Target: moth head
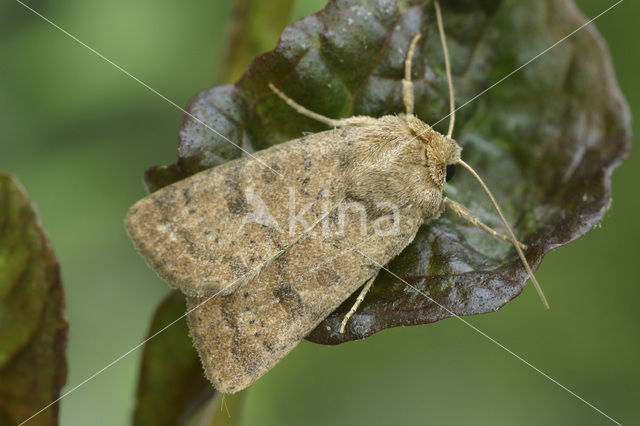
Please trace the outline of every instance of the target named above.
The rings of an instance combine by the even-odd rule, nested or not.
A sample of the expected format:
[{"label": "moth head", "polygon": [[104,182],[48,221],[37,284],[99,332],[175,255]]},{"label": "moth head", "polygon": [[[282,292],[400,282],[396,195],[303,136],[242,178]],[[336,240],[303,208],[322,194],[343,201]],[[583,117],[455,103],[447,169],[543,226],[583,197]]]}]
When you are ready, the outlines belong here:
[{"label": "moth head", "polygon": [[446,182],[452,178],[455,172],[455,165],[460,161],[462,148],[457,143],[454,139],[441,134],[416,117],[411,115],[406,118],[409,127],[414,135],[424,146],[424,160],[430,178],[437,187],[443,188]]}]

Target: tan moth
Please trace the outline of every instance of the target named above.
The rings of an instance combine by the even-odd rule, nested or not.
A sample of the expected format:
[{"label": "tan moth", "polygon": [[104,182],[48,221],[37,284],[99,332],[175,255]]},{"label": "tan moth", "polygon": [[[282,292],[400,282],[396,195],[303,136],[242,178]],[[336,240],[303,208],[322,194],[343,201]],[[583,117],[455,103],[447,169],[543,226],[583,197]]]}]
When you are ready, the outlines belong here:
[{"label": "tan moth", "polygon": [[[450,120],[447,136],[440,134],[413,114],[412,57],[421,35],[415,35],[408,45],[402,91],[406,113],[380,117],[358,116],[334,120],[305,109],[270,83],[271,90],[299,113],[331,126],[329,130],[289,141],[196,174],[161,189],[133,205],[126,220],[127,230],[140,252],[161,277],[187,295],[190,331],[207,376],[221,393],[241,391],[267,372],[338,306],[361,287],[356,303],[345,317],[338,332],[342,333],[381,269],[411,243],[421,225],[440,216],[447,206],[461,217],[495,237],[513,244],[546,307],[545,299],[516,238],[486,185],[473,169],[461,159],[461,148],[452,137],[455,120],[454,100],[449,57],[438,1],[434,2],[449,88]],[[507,237],[486,226],[466,208],[443,195],[444,186],[458,164],[470,172],[486,192],[509,233]],[[264,164],[278,165],[276,173]]]}]

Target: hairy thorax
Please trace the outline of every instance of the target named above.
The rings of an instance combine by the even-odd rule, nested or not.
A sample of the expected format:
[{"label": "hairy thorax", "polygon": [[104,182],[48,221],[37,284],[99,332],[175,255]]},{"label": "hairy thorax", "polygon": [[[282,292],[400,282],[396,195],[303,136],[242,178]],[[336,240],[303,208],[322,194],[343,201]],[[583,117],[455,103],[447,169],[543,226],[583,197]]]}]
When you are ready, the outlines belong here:
[{"label": "hairy thorax", "polygon": [[376,215],[387,214],[389,206],[413,210],[425,220],[436,218],[441,213],[442,193],[445,183],[445,166],[460,159],[460,147],[452,140],[442,135],[414,116],[396,115],[387,115],[378,119],[375,125],[352,128],[353,142],[344,154],[345,179],[347,197],[365,204],[370,212]]}]

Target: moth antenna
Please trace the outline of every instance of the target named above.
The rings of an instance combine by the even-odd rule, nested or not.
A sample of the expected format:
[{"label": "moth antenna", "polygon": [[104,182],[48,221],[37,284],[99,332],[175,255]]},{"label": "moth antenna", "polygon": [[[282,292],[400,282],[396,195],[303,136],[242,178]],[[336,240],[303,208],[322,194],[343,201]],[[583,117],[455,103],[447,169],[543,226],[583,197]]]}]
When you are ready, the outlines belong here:
[{"label": "moth antenna", "polygon": [[449,53],[446,41],[441,11],[439,1],[437,0],[434,2],[437,19],[440,38],[444,54],[446,75],[447,75],[449,95],[450,109],[449,119],[450,119],[447,137],[451,138],[452,137],[455,121],[455,109],[454,90],[453,86]]},{"label": "moth antenna", "polygon": [[[506,228],[513,241],[518,241],[505,218],[497,202],[488,188],[481,178],[472,167],[461,159],[457,162],[468,170],[472,175],[480,184],[483,189],[490,199],[501,220]],[[533,273],[529,264],[520,247],[514,243],[514,246],[531,279],[538,294],[546,309],[549,309],[549,304],[540,286]]]}]

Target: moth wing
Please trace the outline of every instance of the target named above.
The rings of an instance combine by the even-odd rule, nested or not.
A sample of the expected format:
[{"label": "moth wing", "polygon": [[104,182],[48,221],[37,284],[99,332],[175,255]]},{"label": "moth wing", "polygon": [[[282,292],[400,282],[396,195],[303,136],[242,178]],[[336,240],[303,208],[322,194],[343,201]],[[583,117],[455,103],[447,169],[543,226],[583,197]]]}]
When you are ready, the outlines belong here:
[{"label": "moth wing", "polygon": [[233,393],[244,389],[268,371],[346,299],[413,240],[421,222],[414,214],[400,214],[401,224],[398,234],[384,235],[372,233],[370,221],[365,236],[360,232],[358,212],[349,212],[343,236],[323,233],[320,226],[294,244],[284,253],[273,260],[239,290],[230,294],[206,298],[188,298],[188,317],[191,335],[198,351],[207,376],[220,392]]},{"label": "moth wing", "polygon": [[[335,204],[342,195],[341,179],[342,171],[340,150],[349,138],[348,131],[341,129],[318,133],[284,143],[256,153],[253,157],[244,157],[201,172],[163,188],[138,201],[130,210],[126,219],[126,227],[137,249],[163,279],[189,296],[201,296],[223,291],[229,292],[251,279],[274,254],[283,250],[304,232],[304,227],[311,225],[304,218],[319,217],[328,206]],[[298,220],[290,221],[290,202],[294,216],[299,215]]]}]

